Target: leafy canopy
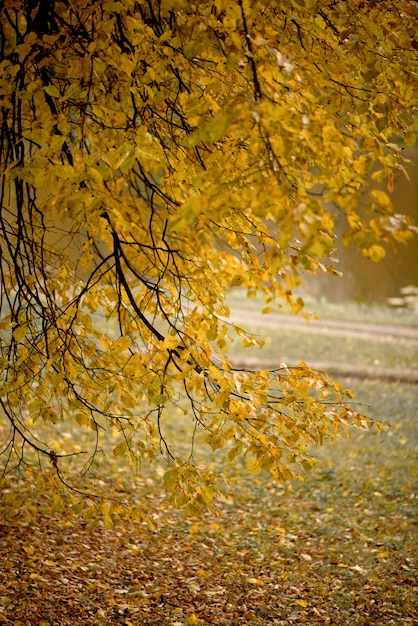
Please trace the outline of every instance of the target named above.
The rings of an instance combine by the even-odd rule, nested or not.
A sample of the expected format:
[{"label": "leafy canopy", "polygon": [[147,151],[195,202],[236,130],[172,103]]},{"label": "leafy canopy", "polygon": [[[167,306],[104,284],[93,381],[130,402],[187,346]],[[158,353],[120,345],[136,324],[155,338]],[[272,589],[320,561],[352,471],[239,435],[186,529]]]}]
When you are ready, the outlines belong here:
[{"label": "leafy canopy", "polygon": [[303,272],[335,272],[330,259],[334,251],[336,222],[345,224],[344,243],[354,243],[374,262],[385,256],[385,245],[407,241],[414,228],[404,215],[395,214],[387,191],[370,187],[370,179],[387,184],[388,192],[405,163],[397,138],[412,146],[416,128],[416,3],[404,0],[374,2],[314,0],[132,0],[99,2],[92,0],[5,0],[1,14],[1,388],[2,418],[10,429],[3,452],[9,468],[14,458],[22,465],[24,450],[32,447],[66,481],[66,459],[51,444],[50,429],[62,422],[97,433],[96,449],[102,430],[115,429],[122,436],[113,453],[150,461],[162,453],[171,462],[163,480],[179,504],[209,504],[214,494],[215,471],[194,464],[194,434],[187,454],[179,458],[166,434],[167,422],[189,423],[213,450],[225,449],[230,459],[243,453],[250,473],[267,469],[275,479],[283,480],[311,464],[306,445],[334,437],[343,425],[365,426],[368,421],[349,407],[350,393],[305,365],[273,371],[251,371],[234,367],[227,349],[235,336],[245,348],[257,344],[257,338],[229,321],[225,295],[238,285],[252,295],[264,294],[266,314],[277,305],[298,312],[304,303],[293,295]]}]

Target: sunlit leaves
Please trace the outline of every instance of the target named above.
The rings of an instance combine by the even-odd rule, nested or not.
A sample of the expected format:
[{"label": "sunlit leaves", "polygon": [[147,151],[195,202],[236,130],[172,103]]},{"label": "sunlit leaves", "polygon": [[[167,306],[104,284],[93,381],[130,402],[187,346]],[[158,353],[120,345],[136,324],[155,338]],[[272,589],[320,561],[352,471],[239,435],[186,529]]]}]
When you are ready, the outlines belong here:
[{"label": "sunlit leaves", "polygon": [[[1,16],[2,175],[1,356],[4,365],[1,383],[6,414],[17,438],[11,444],[18,457],[27,443],[50,459],[50,441],[27,427],[50,427],[68,419],[96,434],[96,451],[102,429],[112,429],[120,439],[113,447],[114,458],[151,459],[160,451],[172,465],[163,482],[179,504],[209,504],[214,496],[214,474],[194,463],[195,439],[204,433],[203,444],[231,459],[244,453],[249,472],[268,471],[279,481],[308,466],[305,443],[316,444],[336,435],[342,422],[362,426],[362,418],[345,406],[348,397],[324,375],[303,366],[272,373],[235,370],[229,355],[237,340],[245,349],[263,345],[260,339],[228,321],[229,311],[223,302],[229,290],[242,286],[250,297],[263,292],[266,314],[279,306],[297,314],[304,303],[292,293],[301,283],[301,272],[334,271],[328,261],[334,253],[337,223],[344,222],[343,243],[356,245],[373,262],[383,258],[386,246],[405,242],[415,230],[409,219],[394,213],[389,194],[371,185],[384,183],[390,193],[406,162],[398,143],[413,144],[416,130],[415,50],[408,17],[412,9],[408,0],[372,4],[292,0],[281,3],[224,1],[180,2],[55,3],[47,20],[41,20],[41,8],[28,12],[23,1],[4,6]],[[180,413],[191,430],[191,447],[182,463],[165,435],[165,422]],[[111,526],[111,514],[103,510],[104,524]]]}]

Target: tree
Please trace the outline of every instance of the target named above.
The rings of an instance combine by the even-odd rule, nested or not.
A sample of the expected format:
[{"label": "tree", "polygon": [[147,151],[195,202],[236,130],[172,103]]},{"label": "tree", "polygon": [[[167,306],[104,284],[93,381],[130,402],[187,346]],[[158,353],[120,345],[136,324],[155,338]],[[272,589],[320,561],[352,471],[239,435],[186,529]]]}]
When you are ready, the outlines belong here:
[{"label": "tree", "polygon": [[385,256],[385,246],[406,242],[415,228],[404,215],[395,214],[388,193],[370,186],[370,179],[386,183],[389,191],[406,162],[399,144],[414,144],[416,114],[416,3],[408,1],[278,0],[135,0],[99,2],[92,0],[5,0],[1,14],[1,399],[2,419],[10,428],[3,453],[9,469],[13,459],[23,464],[28,447],[50,462],[64,483],[66,459],[51,447],[42,425],[62,421],[93,429],[98,439],[103,429],[117,429],[122,437],[114,453],[150,459],[162,453],[172,462],[163,480],[180,503],[209,503],[214,493],[214,473],[193,463],[193,439],[189,458],[176,458],[164,431],[164,420],[174,419],[173,406],[180,409],[213,449],[226,448],[230,457],[245,455],[250,473],[267,469],[275,479],[284,480],[313,463],[307,446],[333,437],[347,425],[365,427],[369,422],[350,406],[351,393],[305,365],[273,371],[252,371],[234,368],[227,349],[234,335],[248,348],[259,340],[229,320],[225,294],[237,286],[265,297],[266,314],[277,305],[299,312],[304,302],[292,294],[303,271],[336,273],[332,263],[336,221],[345,223],[344,243],[357,245],[373,262]]}]

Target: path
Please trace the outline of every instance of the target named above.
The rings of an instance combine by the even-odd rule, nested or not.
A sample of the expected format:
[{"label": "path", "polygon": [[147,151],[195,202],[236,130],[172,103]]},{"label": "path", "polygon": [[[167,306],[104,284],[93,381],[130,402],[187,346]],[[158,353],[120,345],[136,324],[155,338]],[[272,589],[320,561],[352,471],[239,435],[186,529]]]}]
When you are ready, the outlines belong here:
[{"label": "path", "polygon": [[[312,319],[307,323],[303,317],[284,314],[270,314],[264,315],[257,311],[234,308],[231,312],[230,321],[246,326],[250,326],[288,330],[318,335],[323,335],[394,344],[417,345],[417,366],[418,364],[418,327],[391,325],[359,322],[343,321],[331,319],[318,320]],[[310,361],[309,365],[316,369],[325,369],[336,376],[375,379],[413,383],[418,383],[418,367],[407,368],[403,367],[394,368],[376,365],[345,363],[331,361]],[[238,367],[245,367],[249,369],[257,369],[261,367],[272,367],[280,365],[266,360],[254,358],[235,360],[234,364]]]}]

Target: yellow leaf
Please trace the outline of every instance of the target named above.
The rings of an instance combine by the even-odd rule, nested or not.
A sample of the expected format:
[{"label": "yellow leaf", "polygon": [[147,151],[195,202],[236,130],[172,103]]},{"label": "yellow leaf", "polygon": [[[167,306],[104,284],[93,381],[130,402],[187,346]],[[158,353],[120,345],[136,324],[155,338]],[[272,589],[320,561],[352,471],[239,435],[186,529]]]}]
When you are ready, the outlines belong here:
[{"label": "yellow leaf", "polygon": [[193,535],[198,534],[201,530],[201,528],[199,524],[192,524],[189,529],[189,533]]},{"label": "yellow leaf", "polygon": [[376,263],[380,262],[386,256],[386,252],[384,248],[379,245],[375,244],[367,248],[363,249],[362,251],[364,256],[369,259]]},{"label": "yellow leaf", "polygon": [[172,489],[177,485],[178,477],[178,470],[177,468],[173,468],[166,471],[163,477],[164,485],[166,489]]},{"label": "yellow leaf", "polygon": [[232,278],[230,283],[231,287],[241,286],[244,282],[245,281],[245,277],[242,275],[237,274]]},{"label": "yellow leaf", "polygon": [[259,460],[256,460],[249,458],[246,462],[247,471],[251,474],[256,475],[260,473],[262,469],[262,462],[261,464]]},{"label": "yellow leaf", "polygon": [[209,574],[209,572],[203,569],[199,569],[195,572],[197,576],[202,577],[207,577]]},{"label": "yellow leaf", "polygon": [[123,456],[126,452],[128,448],[128,446],[126,442],[125,441],[121,441],[113,450],[113,453],[114,457],[118,457]]},{"label": "yellow leaf", "polygon": [[281,269],[283,262],[283,253],[279,247],[271,247],[265,255],[265,263],[271,273],[275,274]]},{"label": "yellow leaf", "polygon": [[102,506],[102,512],[104,527],[108,529],[113,528],[114,524],[113,520],[110,516],[110,508],[108,502],[104,502]]},{"label": "yellow leaf", "polygon": [[124,160],[119,166],[120,170],[123,174],[127,174],[133,167],[135,162],[135,158],[132,156],[130,156]]},{"label": "yellow leaf", "polygon": [[249,577],[248,579],[247,577],[247,583],[250,584],[254,585],[261,586],[265,584],[264,581],[258,578],[253,577]]},{"label": "yellow leaf", "polygon": [[412,131],[406,133],[403,138],[405,145],[410,146],[410,147],[415,146],[416,142],[416,133],[414,130],[410,130]]},{"label": "yellow leaf", "polygon": [[325,124],[322,129],[322,134],[325,146],[329,146],[329,144],[333,144],[339,140],[339,131],[338,127],[331,124]]},{"label": "yellow leaf", "polygon": [[392,213],[393,209],[393,205],[391,200],[387,193],[382,190],[377,190],[375,189],[370,192],[371,199],[378,207],[381,210],[388,213]]},{"label": "yellow leaf", "polygon": [[190,626],[198,626],[201,622],[197,616],[196,617],[195,613],[193,613],[187,617],[186,620],[186,624],[188,624]]},{"label": "yellow leaf", "polygon": [[296,601],[295,599],[295,604],[297,604],[299,606],[306,608],[308,604],[306,600],[302,599],[297,599]]},{"label": "yellow leaf", "polygon": [[52,85],[49,85],[45,87],[44,90],[47,94],[53,97],[60,97],[61,94],[60,93],[56,86]]},{"label": "yellow leaf", "polygon": [[177,348],[179,344],[179,340],[177,337],[171,336],[166,336],[163,342],[163,347],[166,349],[171,350]]},{"label": "yellow leaf", "polygon": [[17,326],[13,331],[13,337],[17,342],[25,337],[28,330],[27,326],[25,325],[21,325],[23,326]]}]

